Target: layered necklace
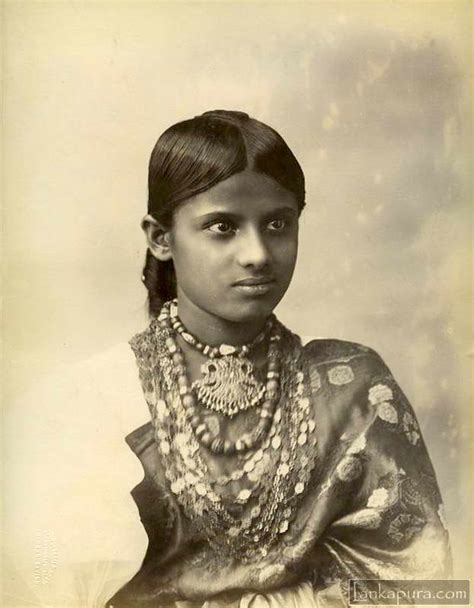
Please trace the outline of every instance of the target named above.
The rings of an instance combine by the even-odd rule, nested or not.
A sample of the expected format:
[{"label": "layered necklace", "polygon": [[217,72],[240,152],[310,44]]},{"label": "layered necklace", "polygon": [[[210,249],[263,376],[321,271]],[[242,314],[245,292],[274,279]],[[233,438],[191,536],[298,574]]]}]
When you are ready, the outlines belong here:
[{"label": "layered necklace", "polygon": [[[219,555],[226,555],[240,561],[250,561],[265,557],[277,539],[287,531],[296,512],[297,504],[305,492],[311,471],[315,464],[316,428],[310,400],[311,394],[299,339],[271,317],[260,335],[250,344],[242,346],[222,345],[217,347],[201,344],[184,326],[178,317],[177,305],[175,301],[166,304],[147,330],[133,339],[131,343],[137,357],[144,394],[151,412],[156,441],[170,489],[186,513],[198,537],[205,538]],[[223,437],[207,423],[209,413],[231,419],[249,410],[258,412],[258,423],[235,441]],[[184,357],[177,341],[178,335],[209,358],[202,368],[202,378],[193,383],[189,382]],[[264,384],[254,376],[252,363],[247,357],[254,347],[266,340],[269,344],[266,376]],[[213,458],[225,458],[232,465],[230,474],[211,474],[207,464],[211,454]]]},{"label": "layered necklace", "polygon": [[[270,427],[279,394],[279,370],[277,344],[281,337],[273,330],[274,322],[273,316],[268,320],[264,329],[250,344],[239,346],[223,344],[217,347],[202,344],[185,328],[178,316],[176,299],[164,305],[158,320],[162,327],[171,334],[173,330],[189,344],[209,358],[201,367],[202,378],[190,384],[187,376],[184,358],[173,335],[166,338],[166,344],[178,372],[178,383],[181,399],[189,414],[191,425],[199,441],[214,453],[227,454],[249,450],[260,444]],[[250,433],[246,433],[234,442],[221,437],[210,429],[201,410],[197,406],[197,402],[205,408],[230,418],[239,413],[261,405],[258,425]],[[265,385],[255,378],[253,366],[247,355],[269,335],[268,365]]]}]

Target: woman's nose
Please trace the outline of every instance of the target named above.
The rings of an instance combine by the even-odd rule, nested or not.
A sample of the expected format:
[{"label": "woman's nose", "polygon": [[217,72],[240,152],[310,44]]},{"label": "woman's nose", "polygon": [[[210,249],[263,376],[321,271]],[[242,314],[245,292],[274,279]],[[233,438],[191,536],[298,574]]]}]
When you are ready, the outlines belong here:
[{"label": "woman's nose", "polygon": [[264,239],[259,231],[255,230],[248,230],[241,234],[241,238],[239,239],[238,260],[241,266],[246,267],[250,266],[259,267],[263,267],[269,262],[270,256],[269,251]]}]

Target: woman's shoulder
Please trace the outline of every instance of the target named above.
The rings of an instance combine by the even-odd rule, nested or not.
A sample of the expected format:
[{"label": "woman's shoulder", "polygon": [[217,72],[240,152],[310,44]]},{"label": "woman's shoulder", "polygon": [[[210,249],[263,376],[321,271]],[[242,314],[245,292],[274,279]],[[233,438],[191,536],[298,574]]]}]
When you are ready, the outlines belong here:
[{"label": "woman's shoulder", "polygon": [[91,378],[90,388],[98,387],[103,391],[105,387],[110,390],[118,389],[122,391],[127,387],[131,386],[135,388],[137,384],[137,370],[134,356],[130,345],[127,341],[123,341],[79,361],[68,368],[67,373],[83,379]]},{"label": "woman's shoulder", "polygon": [[[62,425],[85,432],[87,424],[92,427],[99,426],[103,429],[114,424],[126,432],[138,427],[149,419],[149,412],[142,391],[135,358],[130,345],[126,342],[121,342],[75,362],[65,363],[52,369],[29,387],[24,390],[19,389],[12,405],[12,416],[16,413],[24,420],[37,420],[38,417],[55,429]],[[74,425],[66,424],[73,419]],[[87,426],[89,435],[92,431]],[[37,411],[41,411],[40,418]]]},{"label": "woman's shoulder", "polygon": [[302,336],[301,339],[305,352],[311,356],[317,359],[328,357],[345,357],[356,356],[362,354],[377,354],[373,349],[366,345],[356,342],[335,338]]},{"label": "woman's shoulder", "polygon": [[373,377],[373,376],[386,375],[390,373],[385,363],[382,358],[376,350],[364,344],[335,338],[302,338],[304,356],[311,365],[325,367],[332,369],[336,367],[340,368],[345,366],[358,371],[360,376]]}]

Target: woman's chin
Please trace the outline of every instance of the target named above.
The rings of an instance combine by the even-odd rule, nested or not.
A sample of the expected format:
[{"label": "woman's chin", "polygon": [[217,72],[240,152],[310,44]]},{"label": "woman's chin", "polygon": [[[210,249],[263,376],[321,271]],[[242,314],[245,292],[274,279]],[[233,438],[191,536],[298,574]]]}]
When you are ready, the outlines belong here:
[{"label": "woman's chin", "polygon": [[229,321],[240,323],[246,323],[259,322],[263,319],[267,318],[273,311],[277,304],[272,301],[261,299],[250,299],[241,301],[227,317]]}]

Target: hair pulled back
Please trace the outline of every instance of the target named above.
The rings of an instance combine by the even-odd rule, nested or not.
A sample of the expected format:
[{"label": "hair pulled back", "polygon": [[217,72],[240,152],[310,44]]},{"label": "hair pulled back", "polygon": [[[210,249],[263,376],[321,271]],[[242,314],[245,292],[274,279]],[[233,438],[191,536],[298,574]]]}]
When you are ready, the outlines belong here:
[{"label": "hair pulled back", "polygon": [[[274,129],[242,112],[221,110],[214,110],[176,124],[167,129],[159,138],[151,154],[148,177],[148,212],[166,229],[172,228],[174,212],[181,202],[211,188],[218,183],[248,168],[271,178],[295,196],[300,213],[305,204],[305,180],[301,167],[292,152],[283,139]],[[154,257],[148,248],[143,273],[143,281],[148,291],[148,306],[150,316],[156,316],[164,302],[176,296],[176,277],[172,260],[163,262]]]}]

